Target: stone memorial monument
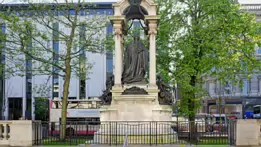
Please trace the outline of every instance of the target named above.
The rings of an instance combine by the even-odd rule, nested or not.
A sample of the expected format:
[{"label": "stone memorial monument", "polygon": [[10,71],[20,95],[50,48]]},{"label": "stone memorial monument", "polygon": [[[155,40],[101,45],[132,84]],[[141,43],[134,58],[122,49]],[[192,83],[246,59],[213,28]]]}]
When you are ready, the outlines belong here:
[{"label": "stone memorial monument", "polygon": [[[114,16],[110,18],[114,28],[115,52],[115,70],[114,75],[107,80],[106,85],[106,89],[100,98],[103,102],[103,105],[100,110],[100,116],[101,124],[106,124],[106,122],[117,122],[117,125],[110,129],[110,133],[116,131],[117,135],[122,134],[118,131],[120,130],[124,132],[122,135],[131,130],[122,127],[124,123],[128,122],[128,125],[139,127],[149,122],[157,122],[157,125],[151,126],[147,129],[155,128],[163,121],[167,122],[171,121],[172,112],[171,105],[173,101],[171,92],[172,88],[163,82],[161,75],[156,76],[156,37],[158,30],[159,17],[158,14],[157,5],[151,0],[123,0],[120,2],[113,5],[114,9]],[[134,35],[134,42],[125,49],[124,48],[124,36],[128,34],[128,29],[127,22],[136,19],[143,20],[145,23],[144,31],[147,36],[148,34],[149,42],[149,49],[146,48],[139,38],[139,34]],[[101,128],[97,133],[96,137],[108,133],[108,129]],[[145,78],[146,73],[149,77],[148,83]],[[170,131],[170,128],[165,130]],[[140,122],[138,124],[134,122]],[[158,133],[157,130],[153,129]],[[161,129],[160,131],[164,133]]]}]

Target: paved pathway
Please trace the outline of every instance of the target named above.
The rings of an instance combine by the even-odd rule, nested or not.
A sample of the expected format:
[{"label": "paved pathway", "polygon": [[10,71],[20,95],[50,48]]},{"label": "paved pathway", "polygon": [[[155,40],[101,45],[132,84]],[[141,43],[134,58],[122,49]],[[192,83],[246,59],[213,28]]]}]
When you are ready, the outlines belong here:
[{"label": "paved pathway", "polygon": [[[156,145],[158,146],[154,145],[150,146],[151,145],[129,145],[125,147],[153,147],[151,146],[160,147],[234,147],[236,146],[222,145]],[[106,145],[82,145],[84,144],[76,146],[74,147],[123,147],[123,145],[114,146]],[[43,146],[34,146],[37,147],[45,147]],[[48,146],[51,147],[58,147],[56,146]],[[69,147],[73,147],[75,146],[71,146]]]},{"label": "paved pathway", "polygon": [[[158,146],[154,145],[150,146],[151,145],[129,145],[125,147],[153,147],[151,146],[160,147],[232,147],[234,146],[224,145],[156,145]],[[90,145],[90,147],[110,147],[108,146],[110,145]],[[123,145],[119,145],[117,146],[110,146],[111,147],[123,147]]]}]

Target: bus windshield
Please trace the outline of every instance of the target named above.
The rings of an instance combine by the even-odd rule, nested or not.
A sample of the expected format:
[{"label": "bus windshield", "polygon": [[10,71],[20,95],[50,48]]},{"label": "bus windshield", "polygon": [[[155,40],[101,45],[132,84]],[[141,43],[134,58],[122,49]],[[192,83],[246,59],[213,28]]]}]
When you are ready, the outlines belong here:
[{"label": "bus windshield", "polygon": [[252,109],[254,109],[253,113],[255,114],[259,114],[260,112],[260,106],[256,106]]}]

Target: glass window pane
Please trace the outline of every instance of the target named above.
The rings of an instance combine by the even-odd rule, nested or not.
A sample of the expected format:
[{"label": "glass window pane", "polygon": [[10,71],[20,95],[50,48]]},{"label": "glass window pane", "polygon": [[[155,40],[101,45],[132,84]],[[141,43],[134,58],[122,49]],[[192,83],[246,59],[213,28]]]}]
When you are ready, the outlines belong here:
[{"label": "glass window pane", "polygon": [[248,81],[244,81],[244,85],[242,93],[245,94],[249,93],[248,92],[249,86],[249,82]]},{"label": "glass window pane", "polygon": [[258,55],[261,55],[261,48],[259,48],[258,51]]},{"label": "glass window pane", "polygon": [[113,72],[113,59],[107,59],[107,72]]}]

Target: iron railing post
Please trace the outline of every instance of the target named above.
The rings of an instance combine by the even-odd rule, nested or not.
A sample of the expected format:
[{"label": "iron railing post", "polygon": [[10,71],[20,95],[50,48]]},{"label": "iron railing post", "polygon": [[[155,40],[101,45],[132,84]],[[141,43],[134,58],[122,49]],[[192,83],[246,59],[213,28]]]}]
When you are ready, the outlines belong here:
[{"label": "iron railing post", "polygon": [[150,129],[149,139],[150,137],[149,142],[151,146],[152,144],[152,135],[151,137],[152,133],[151,130],[152,128],[151,123],[150,121],[150,125],[149,129],[150,127],[149,131]]},{"label": "iron railing post", "polygon": [[111,122],[109,122],[109,124],[110,130],[109,128],[110,132],[109,130],[110,134],[109,132],[110,139],[110,143],[109,143],[111,147],[112,143],[112,129]]},{"label": "iron railing post", "polygon": [[116,140],[115,138],[116,143],[116,147],[118,143],[118,135],[117,130],[118,132],[117,127],[117,123],[116,121],[115,128],[116,126],[115,130],[115,134]]},{"label": "iron railing post", "polygon": [[127,147],[128,145],[128,134],[126,130],[125,134],[125,138],[124,142],[123,147]]},{"label": "iron railing post", "polygon": [[157,125],[157,121],[156,123],[156,127],[155,125],[156,131],[156,135],[155,133],[156,137],[156,146],[158,143],[158,135],[157,128],[158,130]]}]

